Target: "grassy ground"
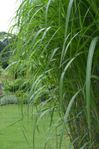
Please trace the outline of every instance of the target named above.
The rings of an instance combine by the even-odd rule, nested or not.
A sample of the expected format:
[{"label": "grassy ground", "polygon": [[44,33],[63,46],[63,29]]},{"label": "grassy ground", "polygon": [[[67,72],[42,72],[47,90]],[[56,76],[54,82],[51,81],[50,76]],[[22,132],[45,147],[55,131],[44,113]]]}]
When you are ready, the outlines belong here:
[{"label": "grassy ground", "polygon": [[[57,149],[59,148],[58,144],[59,140],[59,136],[56,135],[56,132],[54,128],[50,130],[48,126],[49,120],[48,116],[40,120],[39,125],[40,123],[38,131],[36,132],[35,143],[35,147],[33,144],[33,131],[35,127],[35,109],[32,113],[32,108],[29,108],[29,110],[26,106],[23,111],[21,106],[13,105],[9,105],[7,106],[1,106],[0,109],[0,148],[3,149],[39,149],[43,149],[46,141],[47,143],[45,149]],[[62,149],[67,149],[68,147],[69,141],[68,137],[65,137],[65,141],[63,141]],[[54,118],[57,119],[57,116]],[[33,113],[33,117],[32,115]],[[51,133],[48,133],[49,132]]]}]

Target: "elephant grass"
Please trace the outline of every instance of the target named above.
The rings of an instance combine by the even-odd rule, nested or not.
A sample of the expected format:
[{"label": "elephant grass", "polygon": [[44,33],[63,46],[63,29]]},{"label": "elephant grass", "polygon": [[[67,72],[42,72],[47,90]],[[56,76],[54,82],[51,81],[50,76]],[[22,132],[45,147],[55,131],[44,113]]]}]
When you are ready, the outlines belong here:
[{"label": "elephant grass", "polygon": [[[17,12],[16,18],[17,22],[15,25],[19,31],[17,38],[13,45],[13,54],[9,61],[9,65],[7,70],[13,78],[17,73],[26,79],[30,82],[30,88],[28,91],[28,99],[33,103],[41,104],[39,101],[42,96],[46,94],[46,103],[50,103],[48,107],[49,111],[53,106],[53,113],[55,109],[58,109],[59,115],[60,113],[61,123],[63,127],[60,142],[59,149],[61,148],[62,140],[65,131],[66,129],[68,134],[75,149],[80,148],[86,148],[91,149],[99,147],[98,139],[99,133],[98,128],[99,124],[98,99],[99,97],[98,92],[98,88],[99,80],[97,79],[99,76],[98,62],[99,48],[99,10],[98,8],[99,4],[99,0],[80,0],[82,1],[74,0],[61,0],[39,0],[33,1],[27,0],[23,0]],[[42,117],[46,114],[45,109],[42,113]]]}]

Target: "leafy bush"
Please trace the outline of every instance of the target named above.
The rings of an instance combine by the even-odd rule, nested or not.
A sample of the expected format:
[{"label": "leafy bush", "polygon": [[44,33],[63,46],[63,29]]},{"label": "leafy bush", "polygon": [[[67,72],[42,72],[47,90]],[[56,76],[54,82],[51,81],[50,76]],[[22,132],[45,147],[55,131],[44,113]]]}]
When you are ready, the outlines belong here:
[{"label": "leafy bush", "polygon": [[17,97],[13,95],[6,95],[1,98],[0,99],[0,105],[15,104],[19,103],[18,102]]}]

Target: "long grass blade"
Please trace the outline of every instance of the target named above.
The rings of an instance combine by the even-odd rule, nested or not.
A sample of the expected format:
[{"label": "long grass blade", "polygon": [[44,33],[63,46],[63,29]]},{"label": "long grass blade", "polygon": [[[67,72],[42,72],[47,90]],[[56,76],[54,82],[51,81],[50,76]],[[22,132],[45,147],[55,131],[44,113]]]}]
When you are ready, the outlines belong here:
[{"label": "long grass blade", "polygon": [[95,37],[92,41],[90,45],[89,50],[87,62],[86,73],[86,103],[87,117],[87,121],[88,123],[89,135],[91,139],[91,108],[90,110],[91,102],[91,73],[92,67],[93,57],[95,50],[96,45],[98,40],[98,37]]},{"label": "long grass blade", "polygon": [[67,34],[69,23],[71,13],[72,9],[73,3],[74,0],[70,0],[68,6],[66,18],[65,31],[65,36],[66,38]]}]

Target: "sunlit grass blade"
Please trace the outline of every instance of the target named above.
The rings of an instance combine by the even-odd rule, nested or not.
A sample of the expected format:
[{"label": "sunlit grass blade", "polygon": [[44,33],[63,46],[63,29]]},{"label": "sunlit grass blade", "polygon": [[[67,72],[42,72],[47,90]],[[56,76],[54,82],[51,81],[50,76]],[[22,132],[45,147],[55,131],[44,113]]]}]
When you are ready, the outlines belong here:
[{"label": "sunlit grass blade", "polygon": [[87,62],[86,73],[86,103],[87,117],[88,126],[90,138],[91,136],[91,108],[90,110],[91,103],[91,99],[92,101],[91,96],[91,75],[92,71],[91,73],[92,69],[93,55],[94,55],[95,49],[98,39],[98,37],[95,37],[92,41],[90,45],[89,50]]},{"label": "sunlit grass blade", "polygon": [[72,9],[73,3],[74,0],[70,0],[68,5],[66,18],[66,20],[65,24],[66,22],[65,27],[65,38],[67,35],[68,29],[70,18],[71,13]]}]

